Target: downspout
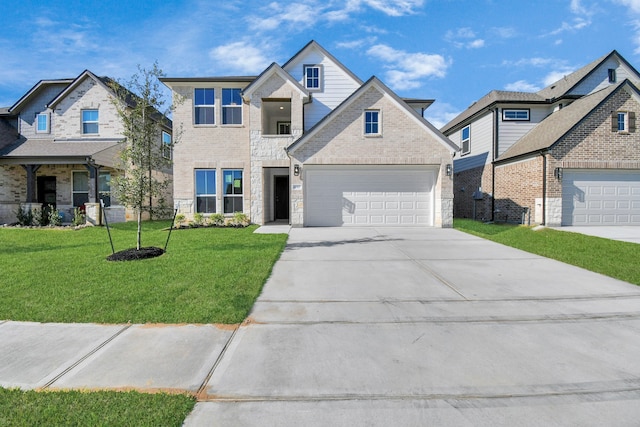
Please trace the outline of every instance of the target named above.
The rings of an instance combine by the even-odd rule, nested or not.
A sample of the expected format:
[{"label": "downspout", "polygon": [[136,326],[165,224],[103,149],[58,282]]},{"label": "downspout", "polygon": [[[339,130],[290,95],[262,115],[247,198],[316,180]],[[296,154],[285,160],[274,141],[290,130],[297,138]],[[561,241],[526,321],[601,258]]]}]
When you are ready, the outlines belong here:
[{"label": "downspout", "polygon": [[498,134],[499,130],[499,110],[497,107],[493,110],[494,118],[494,129],[493,142],[494,144],[492,156],[492,178],[491,201],[491,222],[494,222],[495,204],[495,159],[496,161],[499,145],[499,138]]},{"label": "downspout", "polygon": [[547,188],[546,190],[547,185],[546,181],[547,167],[547,162],[545,154],[541,150],[540,155],[542,156],[543,166],[542,189],[542,226],[546,225],[546,194]]}]

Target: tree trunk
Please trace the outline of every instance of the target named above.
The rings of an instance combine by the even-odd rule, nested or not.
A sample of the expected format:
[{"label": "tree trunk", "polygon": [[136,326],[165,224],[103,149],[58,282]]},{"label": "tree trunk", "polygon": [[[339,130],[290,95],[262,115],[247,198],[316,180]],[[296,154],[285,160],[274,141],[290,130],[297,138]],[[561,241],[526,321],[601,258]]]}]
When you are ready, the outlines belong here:
[{"label": "tree trunk", "polygon": [[137,250],[141,250],[141,232],[142,214],[142,210],[138,208],[137,217]]}]

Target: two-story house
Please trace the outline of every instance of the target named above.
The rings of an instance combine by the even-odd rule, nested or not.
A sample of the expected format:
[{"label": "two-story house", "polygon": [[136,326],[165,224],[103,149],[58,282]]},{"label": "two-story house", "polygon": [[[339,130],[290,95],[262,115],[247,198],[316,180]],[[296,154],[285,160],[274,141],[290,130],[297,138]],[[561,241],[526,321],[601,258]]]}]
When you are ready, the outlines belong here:
[{"label": "two-story house", "polygon": [[172,120],[182,126],[181,142],[174,148],[174,202],[184,215],[244,212],[253,223],[262,224],[282,220],[296,226],[383,225],[417,225],[447,227],[452,225],[452,181],[450,176],[453,156],[458,148],[419,114],[432,100],[402,100],[374,76],[364,83],[318,43],[311,41],[283,65],[273,63],[259,75],[242,77],[168,78],[161,79],[173,92],[177,107]]},{"label": "two-story house", "polygon": [[[59,210],[67,221],[71,219],[74,207],[84,208],[86,204],[104,202],[109,220],[115,222],[133,218],[133,214],[120,205],[111,190],[111,178],[121,172],[119,154],[123,140],[122,125],[113,102],[114,96],[113,81],[105,77],[99,77],[89,71],[83,71],[76,79],[41,80],[12,106],[0,110],[0,223],[11,223],[16,221],[17,209],[41,208],[50,205]],[[171,122],[167,120],[162,129],[159,144],[166,144],[166,156],[171,156]],[[158,171],[166,178],[170,180],[171,170]],[[92,220],[100,223],[101,215]]]},{"label": "two-story house", "polygon": [[640,74],[618,52],[613,51],[535,93],[493,91],[480,99],[442,128],[444,134],[462,147],[461,156],[454,161],[454,216],[478,219],[545,224],[550,226],[571,225],[640,225],[640,134],[636,133],[635,117],[640,111],[638,85]]}]

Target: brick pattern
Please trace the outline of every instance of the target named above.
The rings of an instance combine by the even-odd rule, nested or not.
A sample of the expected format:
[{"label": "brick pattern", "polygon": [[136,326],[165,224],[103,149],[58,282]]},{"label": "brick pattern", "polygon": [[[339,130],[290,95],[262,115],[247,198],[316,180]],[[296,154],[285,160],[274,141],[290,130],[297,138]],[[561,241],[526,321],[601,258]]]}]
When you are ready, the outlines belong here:
[{"label": "brick pattern", "polygon": [[536,203],[536,198],[542,197],[542,186],[543,160],[542,156],[536,156],[530,159],[502,166],[497,166],[495,173],[496,186],[495,193],[495,209],[494,220],[501,221],[521,223],[523,218],[523,213],[527,210],[527,219],[529,214],[534,218]]},{"label": "brick pattern", "polygon": [[[453,186],[451,178],[445,175],[445,164],[452,162],[451,151],[433,136],[429,134],[410,116],[376,88],[372,86],[329,123],[328,123],[301,147],[293,153],[293,163],[306,164],[335,164],[386,165],[393,164],[436,165],[441,166],[435,189],[437,201],[435,226],[450,226],[452,222],[452,212]],[[381,113],[381,136],[371,137],[364,136],[364,109],[379,109]],[[302,189],[292,191],[292,220],[296,224],[301,224],[304,213]],[[294,179],[292,183],[302,185],[301,180]]]},{"label": "brick pattern", "polygon": [[[455,218],[468,218],[485,221],[489,221],[492,217],[491,215],[492,181],[492,164],[488,164],[475,168],[456,173],[454,169],[454,189],[453,210]],[[474,200],[474,194],[481,189],[482,198],[478,200]]]}]

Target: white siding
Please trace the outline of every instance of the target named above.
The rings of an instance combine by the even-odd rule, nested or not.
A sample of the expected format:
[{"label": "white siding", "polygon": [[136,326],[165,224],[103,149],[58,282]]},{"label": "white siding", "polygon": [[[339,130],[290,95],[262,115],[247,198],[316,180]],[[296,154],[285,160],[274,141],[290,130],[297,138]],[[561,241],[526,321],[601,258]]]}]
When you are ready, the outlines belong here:
[{"label": "white siding", "polygon": [[616,69],[616,81],[619,82],[627,78],[636,81],[640,79],[640,75],[637,74],[624,64],[621,63],[614,57],[604,62],[586,79],[573,90],[569,93],[575,95],[586,95],[607,87],[610,84],[608,80],[608,69]]},{"label": "white siding", "polygon": [[322,91],[312,91],[312,103],[305,105],[305,131],[311,128],[331,111],[340,104],[359,87],[358,83],[341,67],[323,55],[320,51],[313,49],[305,55],[302,55],[287,65],[285,70],[304,87],[303,74],[303,69],[304,65],[322,65]]}]

